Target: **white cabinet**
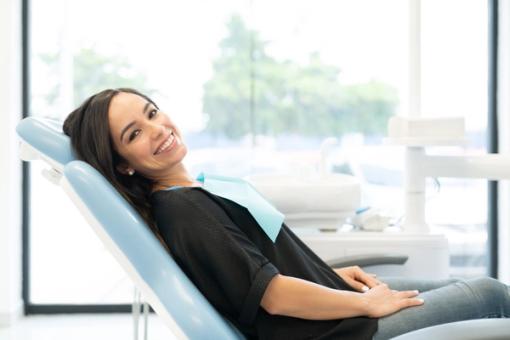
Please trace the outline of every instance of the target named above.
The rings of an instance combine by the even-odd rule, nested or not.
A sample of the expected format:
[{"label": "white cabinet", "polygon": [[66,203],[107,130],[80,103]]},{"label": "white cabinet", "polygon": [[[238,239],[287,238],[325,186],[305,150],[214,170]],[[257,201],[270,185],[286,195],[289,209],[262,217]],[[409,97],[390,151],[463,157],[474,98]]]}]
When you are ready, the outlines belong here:
[{"label": "white cabinet", "polygon": [[364,267],[366,271],[382,276],[402,276],[410,278],[431,279],[449,278],[449,259],[448,242],[445,236],[436,234],[417,234],[374,232],[324,232],[295,229],[293,231],[320,257],[326,262],[346,256],[375,254],[384,255],[407,255],[409,260],[403,265],[381,265]]}]

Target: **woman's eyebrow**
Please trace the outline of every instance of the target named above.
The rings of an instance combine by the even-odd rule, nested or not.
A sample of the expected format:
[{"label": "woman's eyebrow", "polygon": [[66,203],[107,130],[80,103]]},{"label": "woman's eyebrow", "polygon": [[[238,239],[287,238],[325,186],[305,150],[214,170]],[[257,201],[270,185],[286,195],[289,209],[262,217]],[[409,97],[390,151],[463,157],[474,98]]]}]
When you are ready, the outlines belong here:
[{"label": "woman's eyebrow", "polygon": [[[120,140],[122,143],[124,133],[136,123],[134,121],[130,123],[125,127],[124,127],[122,131],[121,130]],[[144,106],[142,113],[145,114],[150,106],[151,104],[152,103],[148,101]]]},{"label": "woman's eyebrow", "polygon": [[120,142],[122,142],[124,133],[136,123],[134,121],[130,123],[125,127],[123,129],[121,132],[120,138]]},{"label": "woman's eyebrow", "polygon": [[151,104],[152,103],[148,101],[145,105],[142,112],[143,112],[144,115],[146,113],[148,109]]}]

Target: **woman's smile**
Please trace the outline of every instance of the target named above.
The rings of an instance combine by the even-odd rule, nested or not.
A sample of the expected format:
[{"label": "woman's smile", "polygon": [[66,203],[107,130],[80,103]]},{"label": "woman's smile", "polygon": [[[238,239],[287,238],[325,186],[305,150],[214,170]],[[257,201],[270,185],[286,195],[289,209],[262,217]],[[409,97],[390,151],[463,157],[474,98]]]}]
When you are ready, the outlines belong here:
[{"label": "woman's smile", "polygon": [[158,147],[154,153],[154,155],[157,155],[171,151],[175,145],[179,144],[178,137],[176,136],[175,135],[173,130],[170,130],[170,134],[166,140],[162,142],[162,144]]}]

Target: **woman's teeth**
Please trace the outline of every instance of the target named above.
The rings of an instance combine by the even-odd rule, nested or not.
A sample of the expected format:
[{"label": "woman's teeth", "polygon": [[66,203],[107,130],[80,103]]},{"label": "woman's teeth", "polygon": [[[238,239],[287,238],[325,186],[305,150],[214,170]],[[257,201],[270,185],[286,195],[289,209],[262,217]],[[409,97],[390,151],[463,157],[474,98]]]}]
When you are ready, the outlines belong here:
[{"label": "woman's teeth", "polygon": [[166,150],[171,145],[175,138],[173,131],[172,131],[168,139],[159,147],[155,153],[155,155],[156,155]]}]

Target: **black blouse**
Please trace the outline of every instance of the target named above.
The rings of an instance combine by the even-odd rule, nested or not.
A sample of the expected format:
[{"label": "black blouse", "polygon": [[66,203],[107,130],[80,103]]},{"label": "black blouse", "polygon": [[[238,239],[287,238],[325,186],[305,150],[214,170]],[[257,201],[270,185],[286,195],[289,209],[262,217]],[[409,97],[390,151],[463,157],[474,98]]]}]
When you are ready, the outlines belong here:
[{"label": "black blouse", "polygon": [[274,244],[260,227],[247,209],[234,202],[207,192],[201,188],[184,187],[176,190],[165,190],[152,193],[151,200],[154,216],[161,234],[176,261],[192,281],[215,308],[241,330],[248,338],[271,339],[371,339],[377,328],[377,319],[365,317],[320,321],[268,314],[260,305],[261,299],[268,284],[277,273],[299,278],[336,289],[354,291],[338,275],[313,252],[284,224]]}]

